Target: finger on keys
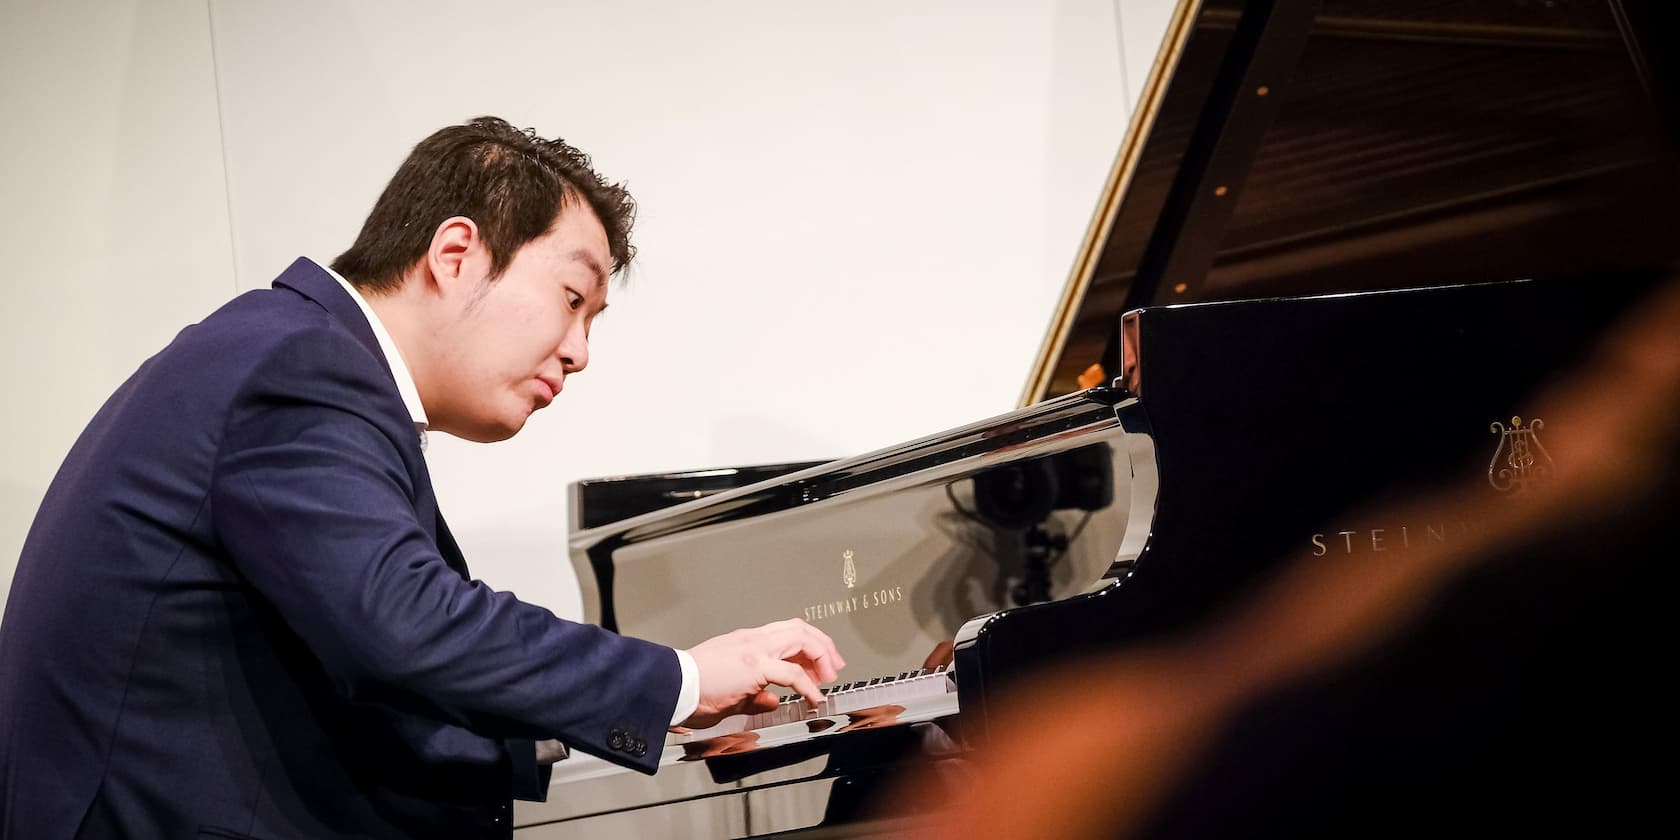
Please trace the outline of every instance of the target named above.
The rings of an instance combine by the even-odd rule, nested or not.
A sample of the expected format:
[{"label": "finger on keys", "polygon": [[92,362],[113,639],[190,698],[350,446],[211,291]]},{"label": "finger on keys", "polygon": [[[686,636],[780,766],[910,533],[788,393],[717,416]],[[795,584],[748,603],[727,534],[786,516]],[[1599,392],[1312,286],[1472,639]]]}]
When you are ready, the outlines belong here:
[{"label": "finger on keys", "polygon": [[813,706],[819,705],[823,700],[823,696],[807,672],[797,664],[783,660],[779,660],[768,664],[765,670],[765,675],[772,683],[793,688]]}]

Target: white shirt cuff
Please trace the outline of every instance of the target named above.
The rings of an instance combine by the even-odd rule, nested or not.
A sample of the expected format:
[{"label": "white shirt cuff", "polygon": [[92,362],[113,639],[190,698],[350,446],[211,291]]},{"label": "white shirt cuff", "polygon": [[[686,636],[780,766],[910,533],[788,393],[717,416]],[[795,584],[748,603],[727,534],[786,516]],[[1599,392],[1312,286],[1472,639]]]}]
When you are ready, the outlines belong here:
[{"label": "white shirt cuff", "polygon": [[691,655],[684,650],[675,649],[682,675],[682,684],[670,724],[674,726],[689,718],[697,709],[699,701],[698,668]]}]

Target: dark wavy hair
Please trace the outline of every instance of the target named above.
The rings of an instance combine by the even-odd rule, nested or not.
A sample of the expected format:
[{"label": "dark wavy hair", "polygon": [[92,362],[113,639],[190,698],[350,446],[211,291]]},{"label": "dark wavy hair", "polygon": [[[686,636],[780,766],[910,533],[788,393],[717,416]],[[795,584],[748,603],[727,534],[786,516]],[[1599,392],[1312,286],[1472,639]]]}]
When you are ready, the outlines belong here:
[{"label": "dark wavy hair", "polygon": [[581,202],[594,212],[606,231],[613,273],[621,271],[635,256],[629,237],[635,214],[635,203],[622,184],[609,183],[591,168],[590,157],[560,139],[544,140],[529,129],[518,129],[500,118],[485,116],[437,131],[416,145],[379,197],[352,246],[332,263],[331,267],[359,289],[376,293],[396,291],[408,269],[424,258],[438,224],[457,215],[474,220],[492,258],[492,278],[499,277],[520,247],[548,232],[565,207]]}]

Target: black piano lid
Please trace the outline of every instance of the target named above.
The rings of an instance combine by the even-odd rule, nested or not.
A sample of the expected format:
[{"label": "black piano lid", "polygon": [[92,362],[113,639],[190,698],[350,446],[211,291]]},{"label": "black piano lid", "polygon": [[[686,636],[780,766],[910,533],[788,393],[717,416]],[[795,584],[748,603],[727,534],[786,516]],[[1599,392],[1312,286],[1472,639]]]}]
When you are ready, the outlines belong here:
[{"label": "black piano lid", "polygon": [[1175,12],[1024,392],[1022,405],[1078,390],[1077,377],[1095,362],[1116,376],[1121,314],[1143,306],[1549,278],[1593,281],[1672,265],[1680,255],[1680,165],[1666,127],[1669,60],[1656,39],[1674,15],[1670,3],[1630,0],[1183,0]]}]

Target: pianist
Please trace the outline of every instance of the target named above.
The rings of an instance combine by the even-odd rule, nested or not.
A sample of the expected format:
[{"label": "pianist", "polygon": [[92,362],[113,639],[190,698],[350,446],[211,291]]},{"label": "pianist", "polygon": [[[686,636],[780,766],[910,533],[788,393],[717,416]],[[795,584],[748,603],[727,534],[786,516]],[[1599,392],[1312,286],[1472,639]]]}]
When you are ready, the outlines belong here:
[{"label": "pianist", "polygon": [[589,325],[606,305],[609,278],[630,260],[631,197],[596,174],[579,151],[488,117],[438,131],[415,147],[379,199],[352,247],[328,268],[300,258],[266,289],[245,294],[181,333],[115,392],[73,447],[46,495],[22,551],[0,635],[0,837],[432,838],[508,837],[511,796],[540,798],[560,743],[651,773],[667,728],[775,706],[771,685],[790,686],[813,701],[843,663],[827,636],[798,620],[733,632],[681,652],[564,620],[473,580],[438,510],[423,457],[427,433],[440,431],[483,443],[509,438],[587,365]]}]

